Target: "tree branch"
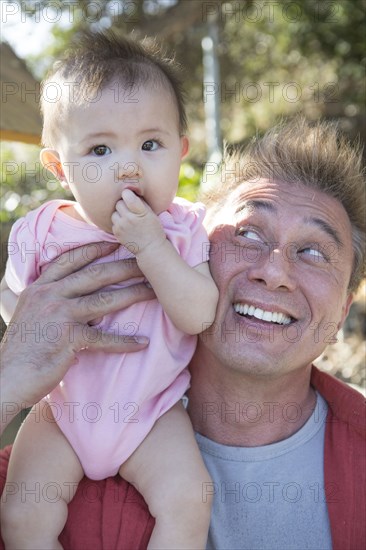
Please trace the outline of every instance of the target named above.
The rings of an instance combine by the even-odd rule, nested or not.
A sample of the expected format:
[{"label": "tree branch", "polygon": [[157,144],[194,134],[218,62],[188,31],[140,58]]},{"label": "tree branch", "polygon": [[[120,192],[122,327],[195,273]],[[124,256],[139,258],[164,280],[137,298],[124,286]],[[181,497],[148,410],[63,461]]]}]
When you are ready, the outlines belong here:
[{"label": "tree branch", "polygon": [[155,16],[144,16],[140,21],[136,29],[139,34],[154,35],[158,35],[159,38],[166,39],[176,34],[184,33],[194,25],[207,22],[209,15],[220,14],[221,6],[225,0],[215,0],[211,1],[203,0],[180,0],[177,4],[168,9],[162,14]]}]

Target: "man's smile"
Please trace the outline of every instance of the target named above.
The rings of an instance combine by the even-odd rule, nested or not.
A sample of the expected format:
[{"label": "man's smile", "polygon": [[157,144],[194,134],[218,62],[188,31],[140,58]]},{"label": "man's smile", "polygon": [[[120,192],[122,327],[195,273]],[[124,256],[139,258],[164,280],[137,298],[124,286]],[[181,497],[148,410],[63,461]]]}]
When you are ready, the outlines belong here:
[{"label": "man's smile", "polygon": [[289,324],[296,320],[288,314],[282,312],[266,310],[251,304],[244,302],[235,302],[233,305],[235,312],[242,316],[249,317],[254,317],[260,320],[278,324],[285,325]]}]

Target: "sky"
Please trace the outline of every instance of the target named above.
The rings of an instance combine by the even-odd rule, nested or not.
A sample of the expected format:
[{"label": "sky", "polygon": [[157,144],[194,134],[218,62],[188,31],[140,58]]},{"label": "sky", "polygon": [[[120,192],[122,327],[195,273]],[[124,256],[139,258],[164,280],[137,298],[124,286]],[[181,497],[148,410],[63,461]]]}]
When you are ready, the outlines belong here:
[{"label": "sky", "polygon": [[39,10],[37,23],[21,12],[19,4],[15,2],[2,1],[0,5],[1,13],[1,25],[2,39],[9,43],[19,57],[26,57],[29,55],[34,55],[40,53],[44,47],[49,45],[52,41],[51,30],[54,24],[51,19],[51,15],[44,14]]},{"label": "sky", "polygon": [[[30,18],[20,7],[25,4],[19,0],[0,0],[1,20],[1,30],[3,39],[9,43],[19,57],[25,57],[41,53],[43,48],[48,46],[53,40],[51,32],[52,28],[56,23],[67,28],[71,23],[76,13],[74,0],[67,0],[63,2],[64,12],[58,6],[61,0],[51,0],[42,8],[39,1],[33,2],[35,13]],[[133,22],[135,6],[133,1],[127,0],[123,3],[119,0],[108,0],[108,8],[111,16],[123,14]],[[98,27],[109,26],[111,20],[105,17],[98,19],[98,3],[105,0],[97,0],[90,3],[88,9],[82,14],[92,23],[98,20]],[[146,0],[145,9],[147,13],[154,13],[157,8],[155,0],[151,1]],[[157,4],[166,7],[176,4],[176,0],[158,0]]]}]

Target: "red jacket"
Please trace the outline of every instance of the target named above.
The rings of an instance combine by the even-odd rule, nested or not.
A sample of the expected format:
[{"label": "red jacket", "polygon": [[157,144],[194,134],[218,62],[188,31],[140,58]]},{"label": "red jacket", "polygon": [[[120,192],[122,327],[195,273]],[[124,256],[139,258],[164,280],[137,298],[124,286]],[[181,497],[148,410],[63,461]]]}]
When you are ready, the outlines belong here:
[{"label": "red jacket", "polygon": [[366,546],[366,412],[365,399],[360,393],[333,377],[313,367],[311,383],[327,401],[329,408],[325,436],[324,463],[325,461],[324,477],[325,487],[332,538],[333,550],[363,550]]},{"label": "red jacket", "polygon": [[[366,481],[366,413],[365,401],[362,395],[338,380],[313,367],[311,383],[327,401],[329,406],[325,439],[325,484],[333,545],[333,550],[363,550],[366,546],[366,497],[365,493]],[[139,550],[146,549],[154,524],[142,496],[128,483],[117,476],[103,481],[96,482],[84,478],[79,485],[74,498],[69,506],[68,521],[59,539],[66,550]],[[4,487],[10,447],[0,452],[0,491]],[[0,550],[5,549],[0,540]]]}]

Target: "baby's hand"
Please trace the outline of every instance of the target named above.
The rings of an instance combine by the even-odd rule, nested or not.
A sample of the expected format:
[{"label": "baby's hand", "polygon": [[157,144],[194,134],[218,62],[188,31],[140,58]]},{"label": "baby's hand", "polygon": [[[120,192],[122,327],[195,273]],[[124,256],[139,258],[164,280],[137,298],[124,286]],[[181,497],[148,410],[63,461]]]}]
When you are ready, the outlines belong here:
[{"label": "baby's hand", "polygon": [[129,189],[125,189],[122,193],[122,199],[117,202],[115,211],[112,216],[112,229],[113,233],[120,243],[125,246],[136,256],[140,254],[148,247],[157,247],[166,240],[166,236],[159,220],[157,216],[146,202]]}]

